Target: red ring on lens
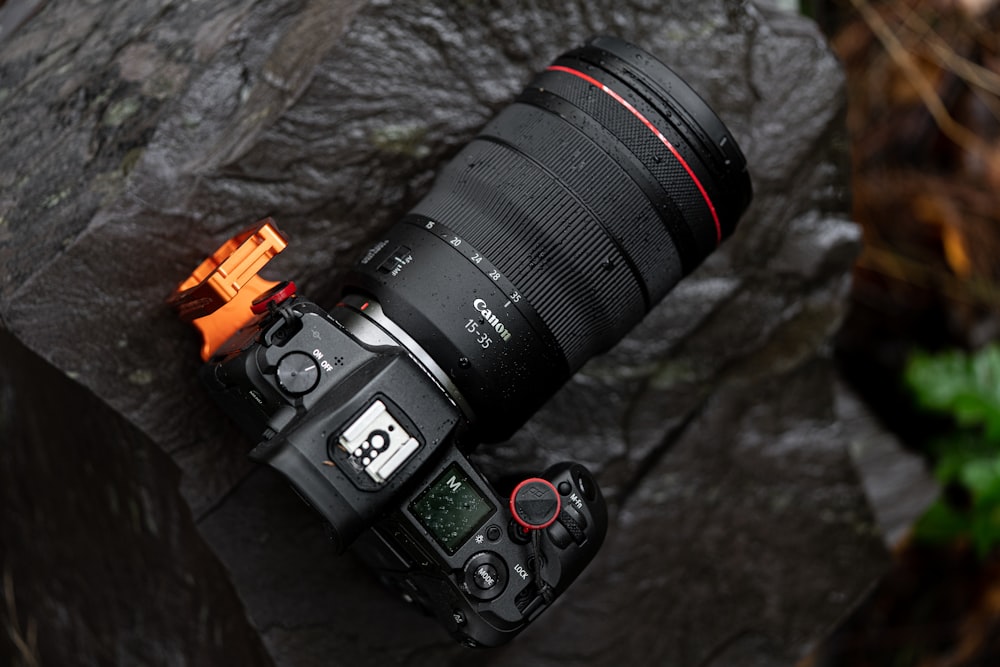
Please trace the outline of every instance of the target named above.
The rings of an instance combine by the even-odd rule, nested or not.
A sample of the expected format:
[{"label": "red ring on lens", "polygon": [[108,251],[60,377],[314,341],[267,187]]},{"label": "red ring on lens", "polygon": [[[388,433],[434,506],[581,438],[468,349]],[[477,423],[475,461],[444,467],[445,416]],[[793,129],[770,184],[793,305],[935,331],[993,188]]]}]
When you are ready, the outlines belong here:
[{"label": "red ring on lens", "polygon": [[554,65],[547,68],[547,71],[557,71],[567,73],[582,79],[604,92],[625,108],[648,128],[666,147],[678,161],[694,183],[708,207],[714,222],[717,234],[717,245],[721,243],[722,237],[721,224],[714,205],[704,187],[688,163],[662,133],[640,112],[630,103],[617,93],[604,84],[590,76],[572,68],[559,65]]}]

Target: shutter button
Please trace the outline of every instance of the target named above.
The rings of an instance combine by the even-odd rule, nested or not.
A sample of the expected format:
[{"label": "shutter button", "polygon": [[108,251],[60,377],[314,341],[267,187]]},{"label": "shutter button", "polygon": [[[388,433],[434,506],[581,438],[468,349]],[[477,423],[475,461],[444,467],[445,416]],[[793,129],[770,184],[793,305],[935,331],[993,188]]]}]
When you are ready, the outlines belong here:
[{"label": "shutter button", "polygon": [[527,531],[544,529],[553,523],[559,515],[561,507],[561,500],[558,492],[551,482],[540,478],[528,478],[516,486],[510,498],[510,507],[514,520]]}]

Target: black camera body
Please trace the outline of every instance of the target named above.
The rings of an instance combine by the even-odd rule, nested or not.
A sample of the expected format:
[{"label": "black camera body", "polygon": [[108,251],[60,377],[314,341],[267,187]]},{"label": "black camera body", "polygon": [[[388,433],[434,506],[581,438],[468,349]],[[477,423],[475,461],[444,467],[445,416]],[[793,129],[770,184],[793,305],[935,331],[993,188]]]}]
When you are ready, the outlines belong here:
[{"label": "black camera body", "polygon": [[328,312],[297,295],[293,284],[264,281],[256,273],[286,242],[270,221],[233,238],[199,266],[168,301],[204,334],[202,379],[224,410],[258,443],[249,456],[276,469],[328,523],[338,551],[352,545],[386,583],[436,616],[458,638],[469,645],[492,646],[505,642],[551,604],[592,560],[607,531],[607,508],[592,474],[576,463],[561,463],[515,486],[504,499],[464,456],[479,443],[498,443],[509,437],[588,360],[618,342],[681,279],[731,235],[753,195],[745,158],[725,125],[682,79],[648,53],[615,37],[597,37],[557,58],[443,168],[430,190],[403,219],[380,235],[347,276],[341,302]]},{"label": "black camera body", "polygon": [[533,490],[552,517],[542,526],[523,522],[455,444],[464,421],[459,407],[426,367],[394,338],[375,301],[349,297],[329,314],[308,300],[292,296],[279,301],[271,297],[266,309],[220,348],[199,373],[214,399],[258,443],[249,456],[282,472],[300,496],[327,521],[338,552],[350,544],[389,586],[439,619],[457,639],[470,646],[494,646],[505,642],[539,614],[576,578],[600,547],[607,529],[607,511],[597,483],[583,466],[566,462],[547,469]]},{"label": "black camera body", "polygon": [[[418,488],[403,499],[397,510],[360,537],[354,550],[376,569],[384,583],[407,599],[418,604],[430,613],[458,640],[468,646],[495,646],[506,642],[542,613],[573,582],[600,549],[607,527],[607,510],[599,489],[589,471],[577,463],[560,463],[549,468],[536,480],[525,480],[537,485],[543,479],[557,490],[561,504],[554,521],[536,535],[524,533],[506,499],[498,497],[465,457],[453,449]],[[483,514],[460,531],[451,520],[451,513],[441,510],[460,494]]]}]

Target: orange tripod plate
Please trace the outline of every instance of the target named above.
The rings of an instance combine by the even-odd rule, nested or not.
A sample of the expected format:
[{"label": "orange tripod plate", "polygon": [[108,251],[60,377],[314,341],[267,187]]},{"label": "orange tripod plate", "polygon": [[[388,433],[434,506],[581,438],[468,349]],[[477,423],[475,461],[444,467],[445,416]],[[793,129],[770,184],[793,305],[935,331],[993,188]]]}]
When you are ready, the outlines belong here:
[{"label": "orange tripod plate", "polygon": [[233,237],[202,262],[168,299],[167,303],[175,309],[182,321],[190,322],[202,333],[203,345],[201,352],[202,359],[207,361],[218,348],[254,316],[250,306],[256,298],[279,284],[256,275],[273,257],[285,249],[287,241],[271,218],[266,218],[253,227]]}]

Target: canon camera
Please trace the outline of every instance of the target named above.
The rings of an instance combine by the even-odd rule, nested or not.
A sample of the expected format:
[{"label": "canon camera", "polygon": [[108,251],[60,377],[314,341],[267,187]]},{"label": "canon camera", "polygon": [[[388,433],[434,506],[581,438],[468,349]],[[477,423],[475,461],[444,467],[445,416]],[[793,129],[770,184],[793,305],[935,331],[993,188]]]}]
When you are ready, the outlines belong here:
[{"label": "canon camera", "polygon": [[287,243],[270,218],[230,240],[197,268],[169,299],[182,318],[198,327],[204,338],[200,376],[213,398],[257,443],[249,456],[278,470],[327,524],[337,549],[352,548],[391,588],[432,614],[460,641],[471,646],[496,646],[509,640],[553,603],[593,558],[607,533],[607,509],[595,477],[580,463],[562,462],[499,492],[466,457],[476,445],[506,440],[587,360],[614,344],[730,234],[752,198],[744,157],[728,129],[684,81],[650,54],[615,37],[598,37],[556,59],[443,168],[430,191],[406,216],[371,244],[346,279],[340,302],[326,310],[302,297],[293,283],[264,281],[257,271]]}]

